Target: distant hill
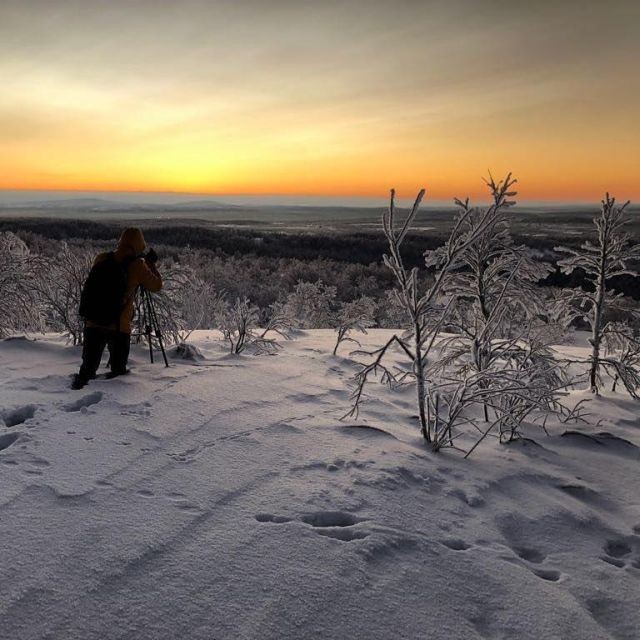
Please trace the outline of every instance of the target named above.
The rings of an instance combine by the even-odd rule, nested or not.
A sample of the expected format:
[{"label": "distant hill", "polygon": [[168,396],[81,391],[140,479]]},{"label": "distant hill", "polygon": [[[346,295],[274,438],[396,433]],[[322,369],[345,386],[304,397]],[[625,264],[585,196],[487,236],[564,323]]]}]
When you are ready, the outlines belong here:
[{"label": "distant hill", "polygon": [[0,203],[0,209],[42,209],[47,210],[54,209],[96,211],[140,211],[177,210],[181,211],[221,209],[228,210],[238,208],[234,205],[214,200],[205,200],[171,203],[136,203],[96,198],[70,198],[66,199],[41,200]]}]

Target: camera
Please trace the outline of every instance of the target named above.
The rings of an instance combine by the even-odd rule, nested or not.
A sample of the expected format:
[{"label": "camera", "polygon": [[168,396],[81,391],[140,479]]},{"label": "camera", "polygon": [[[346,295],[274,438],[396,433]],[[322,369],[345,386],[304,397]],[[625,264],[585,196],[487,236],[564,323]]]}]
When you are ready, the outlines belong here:
[{"label": "camera", "polygon": [[152,264],[156,264],[159,258],[157,254],[153,248],[150,248],[146,254],[144,256],[145,260],[150,263]]}]

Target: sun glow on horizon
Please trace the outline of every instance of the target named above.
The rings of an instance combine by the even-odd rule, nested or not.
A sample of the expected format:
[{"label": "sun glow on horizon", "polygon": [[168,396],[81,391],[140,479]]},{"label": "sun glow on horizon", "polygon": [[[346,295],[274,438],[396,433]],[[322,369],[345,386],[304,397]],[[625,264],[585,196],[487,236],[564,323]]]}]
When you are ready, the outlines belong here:
[{"label": "sun glow on horizon", "polygon": [[[448,200],[457,195],[484,196],[481,178],[489,168],[497,175],[510,169],[519,179],[520,200],[595,200],[607,189],[623,198],[640,198],[640,130],[635,121],[640,105],[640,88],[635,67],[640,47],[632,36],[640,21],[637,3],[616,1],[605,7],[582,13],[578,1],[537,10],[513,7],[507,12],[498,1],[461,2],[448,6],[404,1],[394,10],[384,3],[352,2],[322,6],[285,2],[204,3],[192,0],[167,8],[148,1],[100,3],[65,0],[55,4],[10,0],[0,7],[0,69],[5,87],[0,97],[0,189],[132,191],[384,197],[391,185],[408,196],[424,184],[434,200]],[[567,33],[560,20],[572,18],[572,31]]]}]

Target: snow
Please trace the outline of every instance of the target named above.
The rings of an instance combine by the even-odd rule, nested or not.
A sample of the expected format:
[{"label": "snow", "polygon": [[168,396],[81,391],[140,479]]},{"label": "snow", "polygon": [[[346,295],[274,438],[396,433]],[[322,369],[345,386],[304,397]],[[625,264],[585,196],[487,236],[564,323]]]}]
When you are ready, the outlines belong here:
[{"label": "snow", "polygon": [[[172,351],[171,368],[149,364],[144,348],[132,349],[132,374],[115,380],[98,379],[78,393],[68,389],[69,376],[78,366],[79,351],[56,336],[0,341],[0,638],[76,639],[395,638],[472,639],[483,638],[580,639],[640,637],[640,447],[638,404],[621,394],[606,394],[589,405],[590,425],[551,425],[550,436],[533,429],[523,441],[506,446],[487,439],[467,461],[451,449],[433,455],[420,441],[410,390],[395,393],[374,384],[357,422],[339,422],[349,406],[349,380],[357,368],[352,358],[331,356],[335,333],[317,330],[300,333],[275,356],[229,356],[217,334],[198,331],[192,341],[201,357],[182,359]],[[392,332],[372,329],[362,342],[370,347],[384,344]],[[574,402],[588,395],[575,391]],[[586,348],[572,345],[572,355]]]}]

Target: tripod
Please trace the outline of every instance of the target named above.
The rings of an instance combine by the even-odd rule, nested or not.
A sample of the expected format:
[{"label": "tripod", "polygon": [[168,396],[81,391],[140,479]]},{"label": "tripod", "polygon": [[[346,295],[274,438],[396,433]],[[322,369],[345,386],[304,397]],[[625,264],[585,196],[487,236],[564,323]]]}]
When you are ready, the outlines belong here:
[{"label": "tripod", "polygon": [[170,366],[169,365],[164,346],[160,327],[153,299],[149,291],[141,285],[139,291],[141,297],[142,317],[142,323],[144,326],[144,331],[143,335],[146,335],[148,341],[150,361],[153,365],[154,361],[152,335],[156,338],[159,344],[166,368]]}]

